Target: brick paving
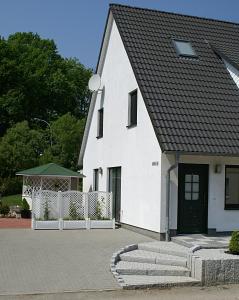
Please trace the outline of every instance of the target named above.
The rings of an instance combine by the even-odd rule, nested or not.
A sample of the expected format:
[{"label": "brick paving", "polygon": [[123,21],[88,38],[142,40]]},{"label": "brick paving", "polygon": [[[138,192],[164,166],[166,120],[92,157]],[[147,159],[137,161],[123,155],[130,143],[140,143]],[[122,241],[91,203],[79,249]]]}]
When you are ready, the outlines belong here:
[{"label": "brick paving", "polygon": [[0,229],[7,228],[30,228],[31,226],[31,219],[25,219],[7,218],[0,218]]},{"label": "brick paving", "polygon": [[119,289],[119,285],[113,277],[110,271],[110,261],[113,253],[122,247],[134,243],[152,241],[152,239],[146,237],[124,229],[66,230],[62,231],[56,230],[39,230],[35,231],[30,229],[5,229],[0,231],[0,295],[35,293],[60,293],[66,291],[92,290],[111,289]]}]

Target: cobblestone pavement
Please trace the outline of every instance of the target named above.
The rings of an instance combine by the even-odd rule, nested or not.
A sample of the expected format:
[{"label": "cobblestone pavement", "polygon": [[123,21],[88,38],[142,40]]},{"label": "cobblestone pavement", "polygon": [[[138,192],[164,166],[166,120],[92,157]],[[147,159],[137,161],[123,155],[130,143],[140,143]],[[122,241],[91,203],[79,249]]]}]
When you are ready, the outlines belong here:
[{"label": "cobblestone pavement", "polygon": [[109,270],[110,266],[110,261],[112,254],[123,246],[134,243],[152,241],[152,239],[146,237],[124,229],[109,230],[94,230],[34,231],[30,229],[2,229],[0,232],[0,295],[9,294],[40,293],[60,293],[66,291],[95,290],[108,289],[118,289],[119,287]]},{"label": "cobblestone pavement", "polygon": [[25,219],[7,218],[0,218],[0,229],[7,228],[30,228],[31,226],[31,219]]},{"label": "cobblestone pavement", "polygon": [[229,242],[230,236],[219,236],[221,235],[215,236],[211,236],[200,234],[193,234],[189,235],[179,235],[175,237],[172,238],[173,241],[189,248],[195,246],[201,246],[204,248],[227,248],[229,244]]}]

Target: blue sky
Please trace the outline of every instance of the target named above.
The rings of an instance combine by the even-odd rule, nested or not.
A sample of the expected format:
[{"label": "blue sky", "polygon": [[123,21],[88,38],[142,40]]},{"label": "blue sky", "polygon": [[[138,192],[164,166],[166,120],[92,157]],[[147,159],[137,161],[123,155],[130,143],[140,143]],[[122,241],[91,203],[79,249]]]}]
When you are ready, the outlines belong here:
[{"label": "blue sky", "polygon": [[76,57],[87,67],[95,68],[105,24],[109,3],[119,3],[134,6],[144,7],[173,12],[225,20],[239,23],[239,0],[111,0],[113,1],[105,0],[0,0],[0,35],[6,37],[10,34],[20,31],[30,31],[39,33],[42,37],[47,38],[54,39],[59,49],[59,53],[65,57]]}]

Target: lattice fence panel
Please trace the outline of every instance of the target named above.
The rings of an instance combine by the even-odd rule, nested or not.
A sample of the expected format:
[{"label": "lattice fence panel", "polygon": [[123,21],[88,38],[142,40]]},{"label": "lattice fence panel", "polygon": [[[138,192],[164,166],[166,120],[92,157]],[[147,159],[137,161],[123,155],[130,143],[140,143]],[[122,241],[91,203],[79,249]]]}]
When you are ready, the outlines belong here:
[{"label": "lattice fence panel", "polygon": [[51,220],[58,219],[59,217],[59,209],[60,209],[59,205],[60,205],[58,197],[58,193],[54,191],[44,190],[43,190],[34,194],[33,212],[36,219],[45,220]]},{"label": "lattice fence panel", "polygon": [[31,197],[33,191],[38,192],[40,190],[41,186],[41,181],[40,177],[30,177],[24,176],[23,187],[23,195]]},{"label": "lattice fence panel", "polygon": [[112,194],[110,193],[104,192],[100,192],[96,191],[98,192],[91,192],[87,194],[88,200],[88,215],[90,219],[95,219],[99,220],[108,219],[112,219]]},{"label": "lattice fence panel", "polygon": [[69,190],[70,180],[69,178],[53,178],[47,177],[42,179],[42,190],[60,191],[64,192]]},{"label": "lattice fence panel", "polygon": [[65,219],[76,220],[80,220],[84,219],[88,217],[87,211],[86,200],[86,194],[78,191],[69,191],[61,193],[62,197],[62,217]]}]

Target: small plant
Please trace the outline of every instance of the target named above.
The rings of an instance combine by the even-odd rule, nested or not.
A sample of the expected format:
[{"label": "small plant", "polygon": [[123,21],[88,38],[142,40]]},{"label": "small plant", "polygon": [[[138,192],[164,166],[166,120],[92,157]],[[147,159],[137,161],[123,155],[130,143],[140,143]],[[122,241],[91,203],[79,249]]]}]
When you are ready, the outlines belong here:
[{"label": "small plant", "polygon": [[24,198],[23,197],[22,204],[21,217],[24,218],[30,218],[31,216],[30,207],[26,199]]},{"label": "small plant", "polygon": [[30,208],[30,207],[26,199],[24,198],[23,197],[22,204],[22,209],[25,210],[29,210]]},{"label": "small plant", "polygon": [[104,220],[103,213],[102,209],[103,210],[102,204],[103,205],[105,204],[104,200],[104,197],[101,197],[101,201],[97,201],[96,206],[96,219],[99,220]]},{"label": "small plant", "polygon": [[234,231],[232,234],[229,245],[229,251],[230,253],[239,255],[239,231]]},{"label": "small plant", "polygon": [[77,220],[79,217],[78,213],[77,211],[78,207],[76,203],[77,202],[71,201],[69,205],[69,214],[71,219],[73,220]]},{"label": "small plant", "polygon": [[10,210],[9,206],[5,205],[1,205],[0,208],[0,214],[4,215],[4,216],[8,215]]},{"label": "small plant", "polygon": [[47,200],[46,200],[44,204],[44,220],[49,220],[50,212],[49,204]]}]

